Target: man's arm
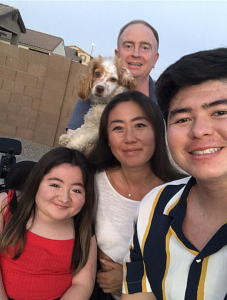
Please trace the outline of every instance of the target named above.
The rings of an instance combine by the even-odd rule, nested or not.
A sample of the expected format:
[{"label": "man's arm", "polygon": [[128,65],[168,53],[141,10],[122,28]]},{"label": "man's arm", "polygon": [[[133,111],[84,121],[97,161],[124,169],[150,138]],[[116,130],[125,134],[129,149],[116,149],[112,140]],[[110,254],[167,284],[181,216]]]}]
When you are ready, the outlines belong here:
[{"label": "man's arm", "polygon": [[79,98],[75,106],[69,121],[69,123],[66,128],[66,129],[70,129],[74,130],[80,127],[84,122],[84,116],[89,110],[91,106],[91,102],[90,99],[83,101],[80,99]]}]

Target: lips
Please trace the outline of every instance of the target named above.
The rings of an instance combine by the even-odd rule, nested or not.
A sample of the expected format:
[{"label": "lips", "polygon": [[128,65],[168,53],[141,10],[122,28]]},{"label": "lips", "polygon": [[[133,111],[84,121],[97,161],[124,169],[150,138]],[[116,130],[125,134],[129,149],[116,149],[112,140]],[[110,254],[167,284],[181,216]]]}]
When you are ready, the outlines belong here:
[{"label": "lips", "polygon": [[142,66],[142,64],[140,63],[135,63],[132,62],[128,63],[129,65],[136,66]]},{"label": "lips", "polygon": [[63,210],[68,208],[68,206],[61,205],[59,204],[55,204],[55,205],[58,209],[62,209]]},{"label": "lips", "polygon": [[123,152],[128,153],[134,153],[141,150],[142,149],[125,149],[127,150],[123,150]]},{"label": "lips", "polygon": [[219,151],[223,148],[220,147],[218,148],[210,148],[203,150],[199,150],[190,152],[190,154],[195,155],[200,155],[211,154]]}]

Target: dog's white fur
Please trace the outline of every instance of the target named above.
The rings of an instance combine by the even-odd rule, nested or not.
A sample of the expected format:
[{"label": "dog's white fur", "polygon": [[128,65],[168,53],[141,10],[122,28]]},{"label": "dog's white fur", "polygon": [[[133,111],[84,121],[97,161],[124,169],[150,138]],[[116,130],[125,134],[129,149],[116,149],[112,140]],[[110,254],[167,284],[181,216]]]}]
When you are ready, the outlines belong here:
[{"label": "dog's white fur", "polygon": [[135,89],[135,82],[133,77],[129,70],[121,66],[121,60],[116,57],[112,57],[104,58],[101,56],[92,60],[87,67],[83,76],[81,82],[78,94],[81,99],[85,101],[90,98],[92,105],[89,111],[84,117],[84,123],[81,127],[70,133],[61,135],[59,141],[60,144],[69,148],[78,150],[82,152],[94,144],[98,136],[99,126],[101,115],[107,103],[116,95],[127,90]]}]

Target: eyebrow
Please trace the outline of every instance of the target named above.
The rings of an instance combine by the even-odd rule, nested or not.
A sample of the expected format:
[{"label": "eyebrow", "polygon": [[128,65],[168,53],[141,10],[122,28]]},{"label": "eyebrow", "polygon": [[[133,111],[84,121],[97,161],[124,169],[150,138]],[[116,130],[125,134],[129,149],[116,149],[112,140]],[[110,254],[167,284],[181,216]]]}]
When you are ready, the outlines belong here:
[{"label": "eyebrow", "polygon": [[[152,46],[150,42],[142,41],[141,40],[140,45],[141,45],[145,44],[150,46],[151,48]],[[136,43],[132,41],[125,41],[124,40],[123,45],[127,43],[134,44]]]},{"label": "eyebrow", "polygon": [[[58,181],[62,183],[64,183],[64,181],[59,178],[55,177],[52,177],[47,179],[51,181],[52,180]],[[84,186],[81,182],[77,182],[72,184],[73,185],[78,185],[84,188]]]},{"label": "eyebrow", "polygon": [[[138,120],[145,120],[149,122],[147,118],[143,116],[139,116],[134,118],[130,121],[134,122]],[[114,123],[124,123],[124,121],[122,120],[114,119],[116,120],[112,120],[110,124],[110,125]]]},{"label": "eyebrow", "polygon": [[205,109],[209,109],[208,108],[216,106],[216,105],[227,104],[227,99],[219,99],[221,100],[217,100],[213,102],[206,104],[205,104],[201,106]]},{"label": "eyebrow", "polygon": [[[221,100],[217,100],[210,103],[206,103],[202,105],[202,108],[205,109],[205,110],[218,105],[227,104],[227,99],[219,99]],[[170,118],[171,118],[176,115],[182,113],[189,113],[193,110],[192,109],[191,107],[187,107],[183,108],[175,109],[171,111],[170,112]]]}]

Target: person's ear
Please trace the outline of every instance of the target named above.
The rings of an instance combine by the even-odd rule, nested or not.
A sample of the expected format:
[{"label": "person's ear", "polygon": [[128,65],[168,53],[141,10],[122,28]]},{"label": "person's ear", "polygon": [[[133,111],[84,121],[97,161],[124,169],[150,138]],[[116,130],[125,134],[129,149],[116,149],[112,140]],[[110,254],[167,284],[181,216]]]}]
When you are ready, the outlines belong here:
[{"label": "person's ear", "polygon": [[119,53],[118,49],[115,49],[115,54],[118,58],[119,56],[120,58]]},{"label": "person's ear", "polygon": [[159,57],[159,52],[157,52],[154,58],[154,63],[153,68],[155,68],[156,63]]}]

